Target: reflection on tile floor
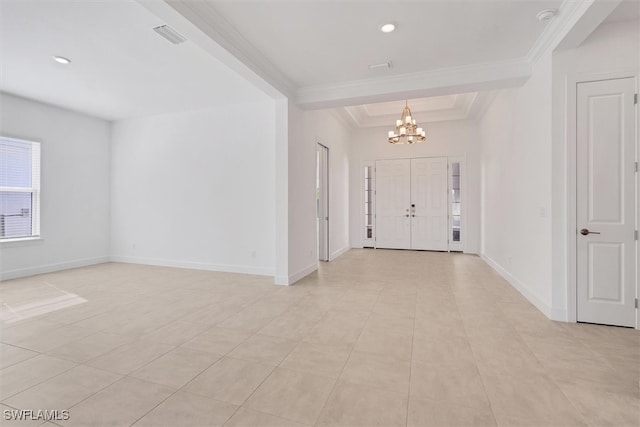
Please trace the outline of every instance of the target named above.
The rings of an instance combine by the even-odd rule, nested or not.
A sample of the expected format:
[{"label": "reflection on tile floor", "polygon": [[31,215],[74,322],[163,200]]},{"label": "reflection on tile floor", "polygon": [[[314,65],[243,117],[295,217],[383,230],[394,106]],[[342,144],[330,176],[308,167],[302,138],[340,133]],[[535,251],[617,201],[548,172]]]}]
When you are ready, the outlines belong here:
[{"label": "reflection on tile floor", "polygon": [[[53,296],[52,289],[62,290],[87,302],[2,324],[0,350],[0,409],[69,409],[70,419],[47,424],[66,426],[339,426],[584,425],[639,426],[640,334],[634,330],[602,326],[551,322],[475,255],[377,250],[352,250],[335,261],[320,264],[320,270],[291,287],[273,286],[269,277],[112,263],[3,282],[0,286],[3,302],[14,306],[37,305]],[[39,425],[43,422],[15,422],[15,425]]]}]

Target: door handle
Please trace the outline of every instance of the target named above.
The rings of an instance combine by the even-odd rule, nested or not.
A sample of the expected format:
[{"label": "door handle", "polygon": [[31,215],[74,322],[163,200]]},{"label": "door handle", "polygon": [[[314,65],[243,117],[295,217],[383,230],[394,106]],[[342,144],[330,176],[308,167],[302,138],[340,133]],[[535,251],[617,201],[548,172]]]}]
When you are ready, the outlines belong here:
[{"label": "door handle", "polygon": [[409,214],[405,214],[405,217],[409,217]]},{"label": "door handle", "polygon": [[584,228],[580,230],[580,234],[584,235],[585,236],[591,234],[602,234],[599,232],[595,232],[587,230],[589,229]]}]

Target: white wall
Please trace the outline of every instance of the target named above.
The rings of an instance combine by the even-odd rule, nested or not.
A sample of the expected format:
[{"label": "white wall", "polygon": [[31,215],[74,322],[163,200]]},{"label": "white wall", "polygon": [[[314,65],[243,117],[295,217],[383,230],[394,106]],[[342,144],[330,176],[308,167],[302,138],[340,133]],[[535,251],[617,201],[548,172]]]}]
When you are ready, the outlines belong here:
[{"label": "white wall", "polygon": [[351,218],[350,237],[352,247],[362,247],[364,234],[363,225],[364,220],[363,193],[363,162],[385,159],[449,156],[457,156],[466,155],[466,192],[467,200],[463,201],[467,229],[462,231],[466,252],[478,254],[480,245],[480,184],[480,145],[477,122],[473,121],[449,121],[447,122],[427,123],[421,124],[427,134],[427,142],[415,145],[393,145],[388,142],[387,135],[390,128],[366,128],[355,131],[351,146],[350,201]]},{"label": "white wall", "polygon": [[330,248],[331,258],[335,258],[349,248],[349,186],[348,182],[349,172],[348,147],[350,142],[350,130],[328,111],[303,111],[289,103],[289,149],[288,154],[289,174],[288,178],[289,188],[288,198],[289,202],[289,248],[289,272],[288,283],[293,283],[316,269],[318,261],[316,225],[316,146],[318,142],[329,147],[330,157],[329,193],[330,197]]},{"label": "white wall", "polygon": [[551,139],[551,55],[547,54],[535,65],[531,79],[521,88],[505,90],[499,93],[480,121],[480,134],[482,142],[482,257],[501,273],[535,305],[549,317],[551,310]]},{"label": "white wall", "polygon": [[275,137],[273,100],[256,103],[229,106],[222,109],[170,114],[114,122],[112,135],[111,200],[112,235],[111,240],[112,260],[269,275],[275,274]]},{"label": "white wall", "polygon": [[6,94],[0,94],[1,135],[41,142],[41,239],[34,241],[0,243],[0,277],[6,279],[108,261],[109,251],[109,149],[110,127],[107,121]]},{"label": "white wall", "polygon": [[575,315],[575,285],[572,281],[573,271],[569,249],[575,234],[575,171],[574,163],[575,147],[575,138],[572,131],[575,127],[575,85],[578,81],[627,76],[637,76],[640,71],[640,21],[632,20],[624,22],[602,24],[576,49],[553,52],[553,142],[552,146],[553,206],[553,241],[552,250],[553,268],[552,273],[554,318],[561,320],[571,320]]}]

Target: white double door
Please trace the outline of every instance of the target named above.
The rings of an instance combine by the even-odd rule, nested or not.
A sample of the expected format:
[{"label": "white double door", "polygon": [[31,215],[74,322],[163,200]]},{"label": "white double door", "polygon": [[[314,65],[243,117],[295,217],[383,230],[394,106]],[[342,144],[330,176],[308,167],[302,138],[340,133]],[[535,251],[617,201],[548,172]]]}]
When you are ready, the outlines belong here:
[{"label": "white double door", "polygon": [[382,248],[448,251],[448,228],[447,157],[386,160],[376,161],[376,248]]},{"label": "white double door", "polygon": [[636,178],[635,116],[636,108],[634,101],[635,83],[634,78],[626,78],[577,84],[577,226],[576,234],[577,260],[577,321],[633,327],[636,323],[635,299],[636,295],[636,243],[634,233],[637,221],[635,192]]}]

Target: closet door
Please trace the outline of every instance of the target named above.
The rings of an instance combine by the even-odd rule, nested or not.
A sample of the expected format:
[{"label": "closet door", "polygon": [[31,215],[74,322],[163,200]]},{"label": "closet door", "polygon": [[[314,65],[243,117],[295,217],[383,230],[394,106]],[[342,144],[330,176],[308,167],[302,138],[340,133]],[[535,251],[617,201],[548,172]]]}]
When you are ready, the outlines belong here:
[{"label": "closet door", "polygon": [[412,163],[408,158],[398,160],[386,160],[376,161],[376,248],[411,249],[411,219],[410,215],[411,175],[410,168]]},{"label": "closet door", "polygon": [[411,249],[444,251],[448,250],[448,229],[447,166],[448,162],[446,156],[436,158],[427,158],[411,159]]}]

